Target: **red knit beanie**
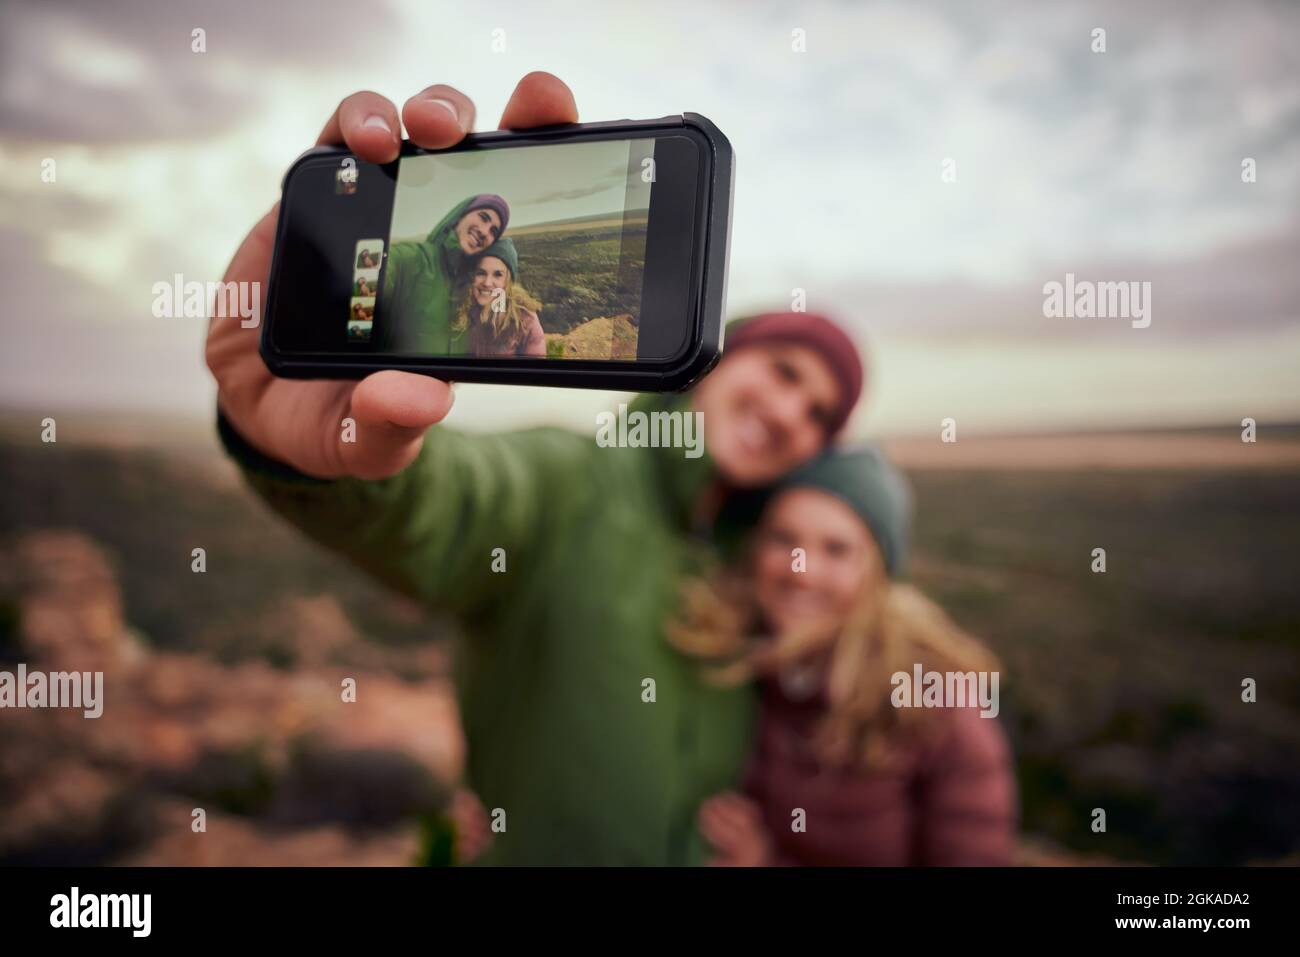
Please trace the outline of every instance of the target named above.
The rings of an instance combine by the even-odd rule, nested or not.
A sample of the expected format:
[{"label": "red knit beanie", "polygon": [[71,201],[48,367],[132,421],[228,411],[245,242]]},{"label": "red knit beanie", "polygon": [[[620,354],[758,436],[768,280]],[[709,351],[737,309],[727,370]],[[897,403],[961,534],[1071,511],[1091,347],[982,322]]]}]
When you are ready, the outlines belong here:
[{"label": "red knit beanie", "polygon": [[466,209],[466,213],[479,209],[489,209],[495,211],[500,219],[500,225],[499,236],[505,234],[510,218],[510,211],[508,203],[500,196],[495,194],[479,194],[471,198],[470,203]]},{"label": "red knit beanie", "polygon": [[861,395],[864,377],[863,366],[856,346],[839,325],[822,315],[803,312],[765,313],[751,318],[735,320],[726,326],[723,358],[756,343],[782,342],[811,348],[823,359],[839,386],[840,400],[830,425],[830,432],[833,436],[843,428]]}]

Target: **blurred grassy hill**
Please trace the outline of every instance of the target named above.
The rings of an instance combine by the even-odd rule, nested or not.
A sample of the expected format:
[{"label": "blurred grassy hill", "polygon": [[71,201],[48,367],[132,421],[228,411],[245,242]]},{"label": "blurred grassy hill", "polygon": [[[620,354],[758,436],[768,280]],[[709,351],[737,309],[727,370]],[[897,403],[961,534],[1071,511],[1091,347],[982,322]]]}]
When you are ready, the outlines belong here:
[{"label": "blurred grassy hill", "polygon": [[641,273],[645,258],[646,227],[644,222],[629,222],[625,231],[621,221],[588,223],[579,222],[533,232],[526,230],[510,232],[519,253],[520,281],[542,304],[539,319],[546,333],[563,334],[595,318],[626,314],[635,325],[640,315]]},{"label": "blurred grassy hill", "polygon": [[[429,620],[422,609],[355,574],[349,565],[310,543],[278,519],[245,489],[237,472],[217,448],[214,431],[163,420],[142,428],[139,420],[92,417],[79,421],[59,415],[58,443],[40,443],[38,417],[0,419],[0,480],[8,493],[0,498],[0,541],[12,540],[22,532],[50,528],[78,530],[109,550],[126,599],[128,619],[152,646],[165,650],[204,651],[225,662],[258,656],[277,666],[292,667],[294,653],[265,626],[279,613],[284,595],[328,595],[338,602],[355,627],[375,643],[405,646],[440,637],[445,629]],[[191,553],[196,546],[206,550],[206,573],[191,572]]]},{"label": "blurred grassy hill", "polygon": [[[1277,858],[1300,847],[1300,591],[1296,588],[1296,544],[1300,539],[1300,472],[1168,471],[1061,472],[913,471],[918,497],[917,550],[912,577],[1003,658],[1003,716],[1015,746],[1027,830],[1048,835],[1067,846],[1120,858],[1165,863],[1236,863]],[[1091,809],[1107,810],[1108,833],[1090,832]],[[1242,679],[1257,681],[1258,702],[1241,702]],[[1092,549],[1106,548],[1106,573],[1091,572]]]}]

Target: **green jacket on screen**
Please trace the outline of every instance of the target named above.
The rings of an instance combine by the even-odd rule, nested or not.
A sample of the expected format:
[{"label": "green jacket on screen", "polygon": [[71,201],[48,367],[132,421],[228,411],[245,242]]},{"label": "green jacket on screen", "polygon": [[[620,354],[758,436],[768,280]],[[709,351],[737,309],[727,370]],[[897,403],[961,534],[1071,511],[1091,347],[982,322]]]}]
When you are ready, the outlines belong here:
[{"label": "green jacket on screen", "polygon": [[442,356],[465,354],[464,336],[453,336],[451,328],[454,311],[452,300],[457,288],[465,258],[454,228],[475,198],[469,197],[450,210],[423,241],[399,241],[392,244],[388,254],[378,307],[386,330],[387,349],[395,352]]},{"label": "green jacket on screen", "polygon": [[[675,611],[680,580],[716,555],[718,544],[689,530],[692,507],[715,473],[707,455],[689,460],[679,448],[599,448],[593,437],[549,427],[486,436],[432,428],[417,460],[398,476],[383,481],[311,480],[259,456],[222,421],[223,438],[255,489],[279,513],[324,545],[343,553],[377,578],[458,619],[464,636],[457,650],[457,686],[468,745],[468,781],[488,810],[504,809],[506,826],[482,863],[667,865],[703,863],[708,852],[695,824],[703,798],[737,785],[749,749],[754,703],[749,688],[720,689],[708,683],[698,663],[679,655],[664,639],[664,622]],[[495,549],[504,549],[505,572],[492,572]],[[644,701],[647,678],[654,681],[654,702]],[[632,408],[646,408],[661,400],[643,396]]]}]

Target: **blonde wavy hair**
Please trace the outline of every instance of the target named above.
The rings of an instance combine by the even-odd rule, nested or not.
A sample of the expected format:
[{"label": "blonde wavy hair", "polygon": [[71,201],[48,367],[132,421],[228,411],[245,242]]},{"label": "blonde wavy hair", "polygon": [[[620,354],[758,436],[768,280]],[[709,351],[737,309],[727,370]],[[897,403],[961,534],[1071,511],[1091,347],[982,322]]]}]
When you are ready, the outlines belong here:
[{"label": "blonde wavy hair", "polygon": [[[865,585],[853,610],[835,636],[829,666],[829,709],[815,733],[814,746],[819,760],[828,766],[875,768],[891,763],[907,745],[929,734],[929,712],[922,708],[896,708],[891,704],[892,676],[899,671],[911,675],[915,663],[927,670],[963,672],[1000,670],[996,657],[949,618],[943,610],[915,587],[881,578]],[[725,570],[690,580],[684,585],[682,611],[668,626],[668,641],[678,650],[702,663],[709,681],[730,687],[772,673],[800,660],[823,639],[812,633],[756,638],[760,617],[749,571]]]},{"label": "blonde wavy hair", "polygon": [[472,279],[466,284],[465,293],[460,302],[451,329],[457,334],[465,332],[471,323],[487,325],[494,339],[498,340],[508,335],[512,336],[520,333],[524,326],[524,310],[536,313],[542,309],[542,304],[525,289],[522,284],[515,282],[512,276],[508,275],[504,287],[506,308],[499,311],[493,310],[492,303],[480,306],[474,296]]}]

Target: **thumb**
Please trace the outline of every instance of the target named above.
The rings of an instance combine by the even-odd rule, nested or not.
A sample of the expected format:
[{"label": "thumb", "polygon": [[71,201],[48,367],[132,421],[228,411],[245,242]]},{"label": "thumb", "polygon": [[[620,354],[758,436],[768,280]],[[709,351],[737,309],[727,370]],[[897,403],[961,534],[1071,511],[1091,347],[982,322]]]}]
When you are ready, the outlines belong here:
[{"label": "thumb", "polygon": [[340,454],[348,474],[362,479],[379,479],[395,475],[412,462],[418,454],[427,429],[447,416],[454,401],[454,394],[449,383],[421,375],[389,370],[376,373],[361,381],[352,392],[349,415],[355,424],[352,434],[345,429],[340,434]]}]

